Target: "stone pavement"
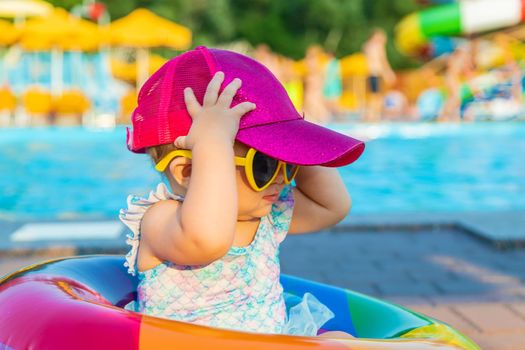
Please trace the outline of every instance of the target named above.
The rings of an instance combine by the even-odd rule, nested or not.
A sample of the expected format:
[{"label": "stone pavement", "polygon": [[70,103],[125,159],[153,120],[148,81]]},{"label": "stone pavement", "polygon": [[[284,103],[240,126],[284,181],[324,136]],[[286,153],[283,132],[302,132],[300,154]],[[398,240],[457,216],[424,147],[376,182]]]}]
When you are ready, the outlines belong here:
[{"label": "stone pavement", "polygon": [[408,232],[385,231],[348,233],[339,229],[310,235],[289,236],[283,244],[281,252],[282,272],[354,290],[402,305],[447,323],[474,339],[483,349],[504,350],[525,350],[525,250],[500,250],[461,231],[451,230],[428,230]]},{"label": "stone pavement", "polygon": [[525,249],[525,211],[513,211],[475,212],[443,212],[392,213],[370,214],[352,214],[346,217],[337,227],[353,230],[370,230],[385,229],[389,230],[398,229],[411,231],[425,229],[452,229],[464,232],[501,249],[521,247]]},{"label": "stone pavement", "polygon": [[[349,231],[342,226],[329,231],[307,235],[289,236],[283,244],[281,252],[282,272],[347,288],[403,305],[450,324],[475,340],[484,350],[525,350],[525,249],[498,250],[495,246],[453,227],[416,227],[409,230],[398,231],[391,229],[360,231],[353,229]],[[80,253],[97,253],[97,248],[83,241],[74,245],[48,244],[47,249],[35,251],[46,256],[31,255],[31,246],[0,255],[0,275],[49,257],[74,255]],[[125,248],[121,240],[111,245],[108,241],[98,247],[101,252],[123,252]]]}]

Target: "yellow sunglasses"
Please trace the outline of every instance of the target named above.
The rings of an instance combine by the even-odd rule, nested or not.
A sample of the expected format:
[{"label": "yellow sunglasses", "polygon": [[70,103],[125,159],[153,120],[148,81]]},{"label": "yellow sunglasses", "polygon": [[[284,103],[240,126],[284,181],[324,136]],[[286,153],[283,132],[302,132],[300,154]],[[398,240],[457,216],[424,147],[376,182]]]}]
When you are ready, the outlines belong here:
[{"label": "yellow sunglasses", "polygon": [[[282,167],[284,182],[289,185],[297,174],[300,166],[287,163],[268,156],[250,147],[245,157],[235,156],[235,165],[244,167],[246,176],[251,187],[256,191],[261,191],[270,186],[275,179]],[[169,153],[155,165],[155,169],[160,172],[163,172],[174,158],[180,156],[190,159],[192,158],[192,154],[190,150],[174,150]]]}]

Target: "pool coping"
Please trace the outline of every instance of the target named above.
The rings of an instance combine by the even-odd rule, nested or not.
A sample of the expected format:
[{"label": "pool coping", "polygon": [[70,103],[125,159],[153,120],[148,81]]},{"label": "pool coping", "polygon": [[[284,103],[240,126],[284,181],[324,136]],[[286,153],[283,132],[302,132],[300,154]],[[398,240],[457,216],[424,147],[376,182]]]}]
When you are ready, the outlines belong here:
[{"label": "pool coping", "polygon": [[[361,234],[384,232],[414,232],[448,230],[452,230],[469,235],[498,250],[525,249],[525,211],[508,211],[506,212],[433,213],[396,213],[374,214],[352,214],[340,223],[326,231],[338,233],[363,233]],[[117,239],[96,239],[47,241],[43,240],[26,242],[15,242],[10,238],[17,230],[28,224],[47,224],[51,223],[78,224],[80,220],[42,220],[12,221],[0,220],[0,257],[17,257],[38,255],[55,256],[59,253],[63,255],[77,255],[98,253],[119,254],[126,252],[129,248],[125,242],[128,230],[123,224]],[[109,220],[88,219],[81,221],[95,223]],[[109,222],[119,222],[114,220]]]},{"label": "pool coping", "polygon": [[525,211],[512,210],[514,211],[480,212],[420,213],[405,213],[371,214],[366,215],[360,214],[350,215],[341,223],[335,226],[332,230],[341,231],[414,231],[452,229],[472,236],[500,250],[519,248],[525,248]]}]

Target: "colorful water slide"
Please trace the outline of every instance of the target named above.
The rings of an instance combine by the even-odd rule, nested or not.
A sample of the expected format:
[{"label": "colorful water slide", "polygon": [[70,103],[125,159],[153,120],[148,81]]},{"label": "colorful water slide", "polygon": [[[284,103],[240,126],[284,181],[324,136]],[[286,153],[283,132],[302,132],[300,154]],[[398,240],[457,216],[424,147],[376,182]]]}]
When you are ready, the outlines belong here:
[{"label": "colorful water slide", "polygon": [[513,26],[525,21],[525,0],[465,0],[437,6],[406,16],[396,27],[396,41],[398,49],[405,55],[416,56],[423,54],[430,38],[437,36],[445,36],[468,35]]}]

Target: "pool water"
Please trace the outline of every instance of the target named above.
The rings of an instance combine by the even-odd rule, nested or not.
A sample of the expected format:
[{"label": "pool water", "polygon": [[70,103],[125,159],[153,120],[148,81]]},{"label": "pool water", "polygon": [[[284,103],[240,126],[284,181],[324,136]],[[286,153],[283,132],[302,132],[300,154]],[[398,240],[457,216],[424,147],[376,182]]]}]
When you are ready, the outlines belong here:
[{"label": "pool water", "polygon": [[[353,213],[371,213],[487,211],[525,210],[525,123],[488,123],[470,125],[424,124],[358,125],[340,124],[329,125],[334,129],[367,140],[366,151],[356,163],[339,169],[353,198]],[[75,128],[0,129],[0,219],[16,220],[97,219],[116,219],[119,209],[125,206],[127,194],[145,195],[160,179],[147,156],[130,153],[125,146],[125,129],[120,127],[109,131],[100,131]]]},{"label": "pool water", "polygon": [[416,212],[501,211],[525,209],[525,123],[520,124],[516,123],[502,124],[488,123],[486,124],[458,125],[425,124],[340,128],[338,130],[353,135],[374,138],[369,141],[362,157],[355,163],[340,170],[354,199],[354,211],[361,213],[401,212]]}]

